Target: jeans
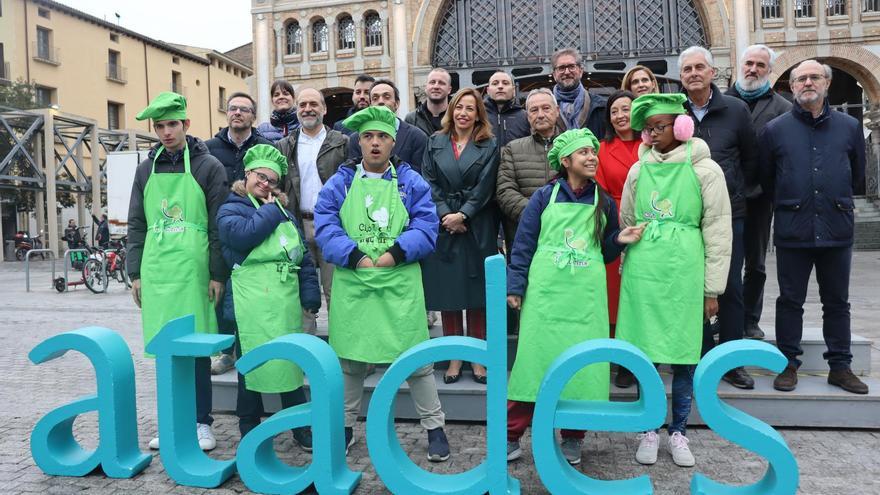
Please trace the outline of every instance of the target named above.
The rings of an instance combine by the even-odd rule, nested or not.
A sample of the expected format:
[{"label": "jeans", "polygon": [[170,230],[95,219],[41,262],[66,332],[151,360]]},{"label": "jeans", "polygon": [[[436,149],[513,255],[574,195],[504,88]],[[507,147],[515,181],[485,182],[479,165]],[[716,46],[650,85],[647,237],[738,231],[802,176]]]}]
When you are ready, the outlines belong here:
[{"label": "jeans", "polygon": [[[744,334],[743,282],[742,275],[744,256],[744,243],[743,239],[744,225],[744,219],[734,219],[732,223],[733,239],[730,266],[725,293],[718,297],[719,344],[742,339]],[[702,355],[708,353],[715,345],[711,324],[704,324]]]},{"label": "jeans", "polygon": [[210,425],[214,422],[211,415],[212,405],[212,389],[210,368],[211,366],[211,361],[209,357],[200,357],[195,359],[195,379],[196,409],[197,423]]},{"label": "jeans", "polygon": [[832,370],[849,369],[852,361],[851,349],[850,307],[848,297],[852,252],[852,246],[824,248],[789,248],[777,247],[777,272],[780,294],[776,302],[776,328],[777,346],[792,366],[799,367],[801,362],[798,358],[803,352],[800,344],[803,331],[803,307],[813,266],[815,266],[823,317],[823,334],[827,349],[823,355]]},{"label": "jeans", "polygon": [[[690,413],[693,400],[693,379],[696,365],[683,365],[673,364],[671,367],[673,372],[671,405],[672,409],[672,420],[667,426],[668,435],[679,431],[682,435],[686,435],[687,422]],[[659,432],[659,428],[655,431]]]},{"label": "jeans", "polygon": [[773,213],[772,201],[764,195],[747,201],[747,214],[744,225],[744,257],[745,265],[743,281],[743,291],[744,319],[746,324],[757,325],[760,320],[763,308],[764,287],[766,279],[765,261],[769,242],[771,221]]}]

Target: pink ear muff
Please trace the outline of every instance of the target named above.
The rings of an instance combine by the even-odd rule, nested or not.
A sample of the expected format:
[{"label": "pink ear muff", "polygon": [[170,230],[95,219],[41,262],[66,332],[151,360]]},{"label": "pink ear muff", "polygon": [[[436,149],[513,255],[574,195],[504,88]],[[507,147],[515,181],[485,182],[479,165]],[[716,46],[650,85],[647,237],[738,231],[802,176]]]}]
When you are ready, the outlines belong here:
[{"label": "pink ear muff", "polygon": [[678,115],[675,119],[673,127],[674,137],[677,141],[685,142],[692,138],[694,134],[694,123],[692,118],[687,115]]},{"label": "pink ear muff", "polygon": [[643,143],[647,146],[651,146],[652,145],[652,141],[650,133],[646,130],[642,130],[641,135],[641,139]]}]

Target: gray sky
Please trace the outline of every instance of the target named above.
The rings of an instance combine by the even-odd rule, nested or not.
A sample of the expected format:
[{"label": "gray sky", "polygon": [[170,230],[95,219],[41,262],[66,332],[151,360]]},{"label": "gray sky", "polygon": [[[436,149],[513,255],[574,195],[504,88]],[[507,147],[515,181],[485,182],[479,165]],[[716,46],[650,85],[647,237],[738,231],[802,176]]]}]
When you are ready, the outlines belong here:
[{"label": "gray sky", "polygon": [[211,48],[220,51],[226,51],[252,41],[252,25],[250,12],[251,0],[212,1],[200,0],[157,0],[143,1],[127,0],[119,1],[97,0],[59,0],[64,4],[86,13],[115,24],[116,20],[115,12],[120,15],[120,26],[161,41]]}]

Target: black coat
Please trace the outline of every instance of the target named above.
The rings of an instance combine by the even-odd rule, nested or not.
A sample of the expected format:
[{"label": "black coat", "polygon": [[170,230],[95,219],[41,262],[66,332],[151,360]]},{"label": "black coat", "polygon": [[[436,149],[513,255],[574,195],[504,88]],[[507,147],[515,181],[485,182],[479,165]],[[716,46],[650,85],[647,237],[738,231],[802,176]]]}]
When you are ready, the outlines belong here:
[{"label": "black coat", "polygon": [[[406,115],[405,122],[414,126],[421,130],[429,137],[440,130],[441,126],[435,126],[430,113],[427,109],[426,103],[422,101],[415,110]],[[445,111],[440,115],[440,119],[442,119],[446,112]]]},{"label": "black coat", "polygon": [[[392,154],[398,157],[403,161],[409,164],[415,171],[420,172],[427,142],[427,136],[418,128],[409,124],[402,120],[398,119],[399,125]],[[359,142],[359,135],[354,133],[349,136],[348,151],[348,158],[359,161],[362,157],[362,153]]]},{"label": "black coat", "polygon": [[865,143],[860,122],[845,113],[831,110],[826,102],[824,112],[816,119],[807,111],[795,104],[790,112],[776,118],[765,127],[760,139],[761,160],[768,165],[762,179],[762,186],[774,198],[774,244],[781,247],[795,248],[808,247],[842,247],[852,245],[854,233],[854,209],[853,194],[861,185],[865,178]]},{"label": "black coat", "polygon": [[205,144],[208,148],[209,152],[222,163],[226,171],[226,178],[227,186],[230,187],[236,181],[244,178],[244,173],[243,158],[247,151],[252,147],[258,144],[268,144],[272,146],[273,142],[263,137],[256,129],[252,128],[250,137],[243,144],[240,148],[229,139],[228,132],[228,127],[222,129],[212,138],[206,141]]},{"label": "black coat", "polygon": [[694,117],[689,99],[684,105],[694,120],[695,128],[694,135],[704,140],[709,146],[712,160],[718,163],[724,173],[731,204],[732,219],[743,218],[746,212],[746,191],[758,184],[757,142],[751,115],[747,104],[738,98],[723,94],[713,82],[708,111],[700,122]]},{"label": "black coat", "polygon": [[531,135],[531,129],[528,121],[526,112],[523,108],[511,101],[499,108],[494,100],[486,97],[484,102],[489,119],[498,147],[501,148],[507,145],[510,141]]},{"label": "black coat", "polygon": [[445,134],[435,134],[429,140],[423,163],[422,175],[432,188],[432,196],[440,220],[449,213],[462,212],[467,216],[467,233],[451,235],[440,226],[435,252],[422,262],[422,268],[426,303],[428,310],[457,310],[485,307],[485,284],[484,259],[497,253],[497,238],[500,216],[494,198],[499,156],[497,146],[494,138],[478,142],[469,142],[463,151],[459,160],[455,159],[450,138]]}]

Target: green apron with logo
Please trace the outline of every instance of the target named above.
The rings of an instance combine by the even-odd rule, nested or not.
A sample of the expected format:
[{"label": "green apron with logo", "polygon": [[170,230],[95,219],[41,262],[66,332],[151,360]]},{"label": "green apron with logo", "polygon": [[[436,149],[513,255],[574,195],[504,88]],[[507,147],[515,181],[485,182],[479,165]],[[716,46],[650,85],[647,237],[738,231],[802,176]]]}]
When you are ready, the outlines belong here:
[{"label": "green apron with logo", "polygon": [[165,150],[161,146],[154,157],[151,174],[144,189],[144,211],[148,228],[146,235],[140,272],[144,346],[148,344],[164,325],[173,319],[191,314],[195,315],[195,332],[200,333],[217,333],[216,311],[208,296],[210,278],[209,263],[208,214],[204,192],[191,173],[189,147],[183,151],[185,173],[155,173],[155,162]]},{"label": "green apron with logo", "polygon": [[705,257],[701,226],[703,204],[700,185],[691,161],[691,143],[687,142],[687,161],[682,163],[646,163],[643,158],[635,196],[635,214],[637,222],[649,222],[640,241],[629,247],[624,261],[616,337],[629,342],[641,349],[655,363],[678,364],[695,364],[699,361],[702,344]]},{"label": "green apron with logo", "polygon": [[[603,215],[594,204],[568,203],[555,203],[560,185],[557,181],[547,206],[541,214],[541,227],[536,251],[529,268],[528,285],[523,299],[516,359],[509,379],[508,398],[515,401],[535,402],[538,390],[548,368],[562,352],[575,345],[591,339],[608,338],[609,330],[605,267],[601,249],[594,237],[594,215]],[[609,400],[609,363],[596,363],[577,372],[563,390],[562,398],[574,400]]]},{"label": "green apron with logo", "polygon": [[[333,275],[333,296],[330,303],[329,318],[329,342],[340,358],[370,363],[389,363],[394,361],[400,354],[428,338],[420,263],[406,263],[392,267],[378,267],[353,270],[342,266],[335,267]],[[399,195],[396,170],[391,164],[391,181],[362,177],[363,169],[359,164],[346,198],[340,210],[341,223],[348,236],[356,242],[359,249],[374,262],[393,245],[396,239],[408,224],[409,215]]]},{"label": "green apron with logo", "polygon": [[[242,355],[277,337],[302,331],[302,311],[299,290],[298,273],[303,256],[304,248],[297,229],[282,206],[276,202],[277,206],[288,220],[278,225],[272,234],[250,252],[245,260],[233,270],[231,278],[236,321]],[[289,361],[276,359],[267,362],[245,376],[245,385],[248,390],[265,393],[277,393],[293,391],[303,385],[303,374],[301,369]],[[255,207],[259,209],[260,205],[253,196],[249,196]]]}]

